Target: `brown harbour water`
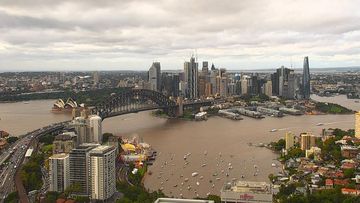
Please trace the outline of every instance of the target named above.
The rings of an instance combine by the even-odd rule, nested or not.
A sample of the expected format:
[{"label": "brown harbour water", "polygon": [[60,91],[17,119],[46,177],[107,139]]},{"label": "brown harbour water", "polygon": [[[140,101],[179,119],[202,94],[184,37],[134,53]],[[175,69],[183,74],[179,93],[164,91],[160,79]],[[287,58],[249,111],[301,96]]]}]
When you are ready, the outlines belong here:
[{"label": "brown harbour water", "polygon": [[[354,127],[354,115],[328,115],[306,116],[286,116],[282,118],[268,117],[258,120],[246,117],[240,121],[234,121],[219,117],[212,117],[205,121],[196,122],[153,117],[148,111],[106,119],[103,123],[103,131],[126,137],[138,136],[153,147],[158,152],[158,156],[153,166],[148,167],[152,174],[147,176],[144,183],[146,187],[153,191],[162,188],[166,195],[179,197],[181,193],[185,197],[194,197],[198,194],[204,197],[207,193],[218,194],[225,181],[234,178],[242,179],[243,174],[245,180],[268,181],[268,174],[280,172],[280,168],[271,166],[272,163],[276,163],[276,155],[266,148],[253,146],[260,143],[268,143],[283,137],[286,131],[292,131],[297,135],[302,132],[306,131],[320,134],[322,128],[339,128],[348,129]],[[0,129],[7,131],[14,135],[20,135],[35,129],[52,123],[70,119],[70,115],[54,114],[49,112],[54,100],[42,100],[38,101],[30,101],[28,105],[21,102],[0,104]],[[316,97],[312,97],[317,100],[332,99],[328,102],[338,103],[354,110],[360,110],[360,104],[341,96],[326,98]],[[185,165],[184,155],[190,154],[187,158],[188,165]],[[195,177],[191,177],[194,172],[199,174]],[[316,126],[317,123],[323,123],[323,126]],[[275,132],[270,132],[271,129],[279,129]],[[186,183],[185,178],[190,179]],[[188,191],[188,186],[192,187]]]}]

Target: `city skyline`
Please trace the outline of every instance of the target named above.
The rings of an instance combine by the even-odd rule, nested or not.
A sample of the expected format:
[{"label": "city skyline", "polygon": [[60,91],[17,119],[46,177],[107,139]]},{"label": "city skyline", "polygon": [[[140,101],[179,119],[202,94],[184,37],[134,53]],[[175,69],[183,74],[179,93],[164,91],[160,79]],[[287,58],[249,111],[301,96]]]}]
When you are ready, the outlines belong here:
[{"label": "city skyline", "polygon": [[[302,68],[302,57],[307,56],[311,57],[311,68],[338,67],[348,67],[359,66],[360,62],[359,52],[360,16],[356,9],[359,1],[289,1],[229,1],[223,2],[211,1],[181,2],[159,1],[155,2],[137,1],[123,1],[116,4],[110,1],[100,3],[95,1],[64,1],[53,3],[40,0],[30,3],[26,1],[3,1],[0,5],[1,26],[0,43],[0,71],[93,70],[147,70],[153,61],[161,61],[163,69],[182,69],[183,64],[192,54],[197,53],[198,61],[208,61],[228,70],[275,69],[282,65],[295,68]],[[306,8],[306,15],[301,14]],[[75,20],[73,14],[78,16]]]}]

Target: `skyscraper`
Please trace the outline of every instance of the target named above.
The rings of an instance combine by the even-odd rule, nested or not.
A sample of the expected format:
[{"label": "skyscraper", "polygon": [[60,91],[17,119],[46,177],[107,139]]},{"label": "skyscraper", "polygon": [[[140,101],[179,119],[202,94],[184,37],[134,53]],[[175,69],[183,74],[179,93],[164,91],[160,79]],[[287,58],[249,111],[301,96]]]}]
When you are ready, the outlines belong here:
[{"label": "skyscraper", "polygon": [[220,96],[223,97],[227,97],[228,95],[228,79],[225,75],[224,73],[223,75],[220,79]]},{"label": "skyscraper", "polygon": [[153,63],[149,70],[148,74],[148,78],[150,85],[150,89],[156,91],[160,91],[161,89],[161,71],[160,62],[153,62]]},{"label": "skyscraper", "polygon": [[70,177],[70,185],[77,184],[80,186],[80,190],[76,192],[76,195],[83,196],[89,196],[91,192],[90,173],[90,159],[89,154],[90,150],[100,145],[92,144],[84,144],[74,149],[69,153]]},{"label": "skyscraper", "polygon": [[49,173],[50,185],[49,190],[52,191],[60,192],[60,193],[65,191],[65,189],[70,185],[69,160],[69,155],[64,153],[60,153],[62,154],[55,154],[49,158]]},{"label": "skyscraper", "polygon": [[312,147],[316,146],[316,136],[309,133],[303,133],[300,135],[301,141],[301,149],[304,150],[308,150]]},{"label": "skyscraper", "polygon": [[355,136],[356,138],[360,138],[360,111],[358,112],[356,112],[355,115]]},{"label": "skyscraper", "polygon": [[264,84],[264,94],[270,97],[272,96],[272,91],[273,93],[272,88],[272,81],[270,80],[268,81]]},{"label": "skyscraper", "polygon": [[190,62],[185,62],[184,64],[185,82],[187,87],[186,90],[186,97],[191,99],[195,99],[198,98],[198,63],[196,62],[194,57],[191,57]]},{"label": "skyscraper", "polygon": [[100,117],[96,115],[91,115],[89,118],[90,136],[90,142],[95,143],[101,144],[102,142],[102,121],[101,117]]},{"label": "skyscraper", "polygon": [[303,98],[305,99],[309,99],[310,97],[310,79],[309,62],[307,55],[304,59],[303,70],[303,79],[302,84]]},{"label": "skyscraper", "polygon": [[115,148],[112,146],[106,146],[102,145],[93,149],[89,152],[90,158],[90,164],[91,168],[90,172],[91,178],[91,199],[100,200],[104,200],[108,199],[115,193],[116,189],[116,185],[115,156],[116,158],[115,152]]},{"label": "skyscraper", "polygon": [[295,137],[293,133],[291,132],[287,132],[285,135],[285,149],[287,150],[291,148],[295,145]]},{"label": "skyscraper", "polygon": [[85,118],[83,117],[75,117],[71,124],[75,129],[77,136],[77,145],[79,145],[88,142],[88,126]]}]

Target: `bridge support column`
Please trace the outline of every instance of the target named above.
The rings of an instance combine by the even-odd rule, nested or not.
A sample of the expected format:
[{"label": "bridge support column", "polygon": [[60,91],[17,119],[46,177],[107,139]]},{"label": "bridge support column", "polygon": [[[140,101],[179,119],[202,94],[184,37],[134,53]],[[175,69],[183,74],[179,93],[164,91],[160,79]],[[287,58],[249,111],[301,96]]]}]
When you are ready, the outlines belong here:
[{"label": "bridge support column", "polygon": [[177,106],[178,106],[176,114],[178,114],[175,116],[179,117],[183,116],[184,107],[183,106],[183,99],[180,95],[177,99]]}]

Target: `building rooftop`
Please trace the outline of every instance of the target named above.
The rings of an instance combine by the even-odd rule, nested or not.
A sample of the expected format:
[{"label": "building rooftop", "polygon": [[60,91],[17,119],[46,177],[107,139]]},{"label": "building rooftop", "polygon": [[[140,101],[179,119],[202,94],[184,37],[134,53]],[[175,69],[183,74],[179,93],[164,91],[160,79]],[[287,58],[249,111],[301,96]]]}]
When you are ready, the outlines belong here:
[{"label": "building rooftop", "polygon": [[113,146],[104,145],[100,145],[90,151],[91,154],[95,154],[97,153],[102,154],[112,150],[115,149]]},{"label": "building rooftop", "polygon": [[214,201],[212,200],[201,200],[189,199],[185,199],[169,198],[159,198],[153,203],[214,203]]},{"label": "building rooftop", "polygon": [[30,148],[26,151],[25,156],[26,157],[30,157],[32,154],[33,150],[34,149]]},{"label": "building rooftop", "polygon": [[265,182],[244,181],[243,181],[235,181],[227,183],[226,183],[222,189],[222,191],[227,192],[231,191],[233,192],[246,193],[244,192],[261,193],[272,193],[271,185]]},{"label": "building rooftop", "polygon": [[59,154],[55,154],[48,158],[51,159],[63,159],[69,156],[69,155],[65,153],[61,153]]},{"label": "building rooftop", "polygon": [[56,141],[60,141],[60,140],[62,141],[71,140],[75,137],[78,136],[73,132],[64,132],[64,133],[57,135],[55,138]]}]

